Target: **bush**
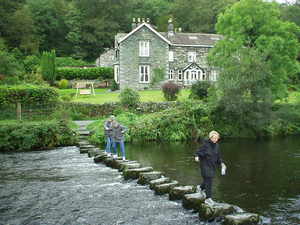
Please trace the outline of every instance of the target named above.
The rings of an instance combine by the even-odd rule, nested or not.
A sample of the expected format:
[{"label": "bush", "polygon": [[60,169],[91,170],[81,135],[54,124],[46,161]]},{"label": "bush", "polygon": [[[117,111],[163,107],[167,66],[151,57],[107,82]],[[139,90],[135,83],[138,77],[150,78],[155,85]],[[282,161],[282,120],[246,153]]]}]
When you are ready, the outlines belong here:
[{"label": "bush", "polygon": [[92,65],[92,63],[89,63],[79,59],[75,59],[71,57],[57,57],[56,60],[56,66],[58,67],[79,66],[85,66]]},{"label": "bush", "polygon": [[87,69],[81,68],[57,68],[57,79],[65,79],[69,80],[78,79],[88,79],[92,80],[95,79],[106,80],[113,79],[113,69],[108,67],[95,67],[91,68],[85,68]]},{"label": "bush", "polygon": [[119,96],[121,104],[124,106],[129,108],[136,107],[140,101],[140,96],[138,92],[134,90],[129,88],[125,88],[120,94]]},{"label": "bush", "polygon": [[58,101],[58,96],[59,96],[58,92],[54,88],[46,86],[41,86],[25,84],[26,85],[1,85],[0,88],[0,104],[14,104],[18,102],[22,104],[28,104],[32,103],[37,104],[45,104],[49,102],[54,102]]},{"label": "bush", "polygon": [[52,121],[29,122],[15,121],[4,121],[0,123],[0,151],[19,151],[34,150],[47,149],[52,148],[58,146],[63,146],[74,145],[76,142],[76,137],[71,129],[69,125],[66,121],[58,121],[54,120]]},{"label": "bush", "polygon": [[172,82],[168,82],[166,83],[162,86],[162,90],[165,98],[167,101],[175,101],[177,98],[180,91],[180,87],[176,84]]},{"label": "bush", "polygon": [[23,62],[26,73],[31,73],[29,74],[37,72],[37,70],[40,64],[40,58],[37,56],[34,55],[30,55],[26,57]]},{"label": "bush", "polygon": [[118,85],[114,79],[111,81],[111,86],[110,87],[111,91],[119,90],[119,83]]},{"label": "bush", "polygon": [[208,90],[211,86],[211,83],[208,81],[198,81],[192,85],[191,89],[191,93],[189,97],[191,98],[198,99],[203,100],[201,99],[206,99],[208,96]]},{"label": "bush", "polygon": [[65,79],[63,79],[58,82],[58,87],[61,89],[65,89],[69,87],[69,81]]}]

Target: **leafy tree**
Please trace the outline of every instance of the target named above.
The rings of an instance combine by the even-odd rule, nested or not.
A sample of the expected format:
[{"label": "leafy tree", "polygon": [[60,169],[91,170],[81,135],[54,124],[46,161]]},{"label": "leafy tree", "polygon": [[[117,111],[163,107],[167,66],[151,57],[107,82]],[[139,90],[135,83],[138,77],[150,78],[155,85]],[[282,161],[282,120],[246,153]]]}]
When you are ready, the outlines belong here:
[{"label": "leafy tree", "polygon": [[270,122],[272,115],[271,107],[274,100],[286,97],[288,76],[292,76],[298,71],[299,67],[296,57],[299,51],[299,46],[296,35],[298,29],[295,24],[280,20],[280,14],[278,4],[265,2],[261,0],[242,0],[234,5],[219,16],[217,26],[217,31],[224,36],[223,40],[219,41],[210,54],[209,60],[212,66],[217,67],[220,72],[218,82],[219,95],[217,107],[215,111],[215,121],[230,123],[237,128],[236,132],[247,131],[251,131],[254,135],[259,136]]},{"label": "leafy tree", "polygon": [[121,104],[126,107],[130,108],[132,107],[136,107],[140,101],[140,96],[138,92],[134,90],[129,88],[124,88],[126,89],[122,90],[119,96]]},{"label": "leafy tree", "polygon": [[271,89],[273,99],[282,98],[286,96],[288,77],[296,74],[299,69],[299,64],[296,60],[299,52],[299,44],[296,35],[299,29],[295,24],[280,20],[280,11],[277,3],[264,2],[261,0],[242,0],[226,10],[220,17],[216,26],[218,33],[224,35],[224,39],[218,42],[210,55],[211,64],[221,69],[220,77],[222,77],[222,73],[229,70],[233,58],[240,58],[244,51],[240,49],[247,49],[250,51],[254,50],[259,55],[261,59],[265,61],[265,65],[270,69],[271,75],[265,85]]}]

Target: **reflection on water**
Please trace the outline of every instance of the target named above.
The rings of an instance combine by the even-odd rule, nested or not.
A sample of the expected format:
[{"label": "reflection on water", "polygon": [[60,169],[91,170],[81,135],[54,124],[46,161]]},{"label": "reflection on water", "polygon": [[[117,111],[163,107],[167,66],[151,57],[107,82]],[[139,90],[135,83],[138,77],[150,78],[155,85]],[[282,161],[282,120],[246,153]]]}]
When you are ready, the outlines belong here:
[{"label": "reflection on water", "polygon": [[[300,198],[300,137],[290,137],[283,139],[276,139],[261,141],[238,139],[224,140],[220,141],[222,156],[227,166],[227,176],[222,176],[218,175],[215,180],[214,191],[213,189],[215,199],[238,205],[250,212],[257,212],[272,218],[273,224],[300,224],[300,208],[299,204]],[[199,145],[189,143],[183,144],[176,143],[172,144],[160,143],[162,144],[147,143],[149,144],[127,144],[127,154],[130,159],[141,161],[145,165],[151,165],[157,170],[163,171],[167,175],[183,184],[197,184],[201,183],[201,178],[199,173],[198,164],[194,162],[193,155]]]}]

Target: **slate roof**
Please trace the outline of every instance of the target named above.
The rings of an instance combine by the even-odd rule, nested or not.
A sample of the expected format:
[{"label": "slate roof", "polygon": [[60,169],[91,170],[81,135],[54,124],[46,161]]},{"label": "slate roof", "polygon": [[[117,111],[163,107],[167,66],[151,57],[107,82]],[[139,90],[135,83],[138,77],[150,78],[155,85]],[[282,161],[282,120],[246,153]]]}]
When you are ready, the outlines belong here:
[{"label": "slate roof", "polygon": [[214,46],[217,41],[222,39],[221,35],[214,34],[198,33],[189,33],[177,32],[172,36],[168,37],[168,33],[166,32],[157,32],[151,25],[144,23],[143,23],[134,30],[129,33],[118,33],[115,37],[116,42],[121,42],[133,34],[142,27],[145,26],[147,27],[153,32],[159,36],[167,42],[172,45],[179,46],[206,46],[210,47]]}]

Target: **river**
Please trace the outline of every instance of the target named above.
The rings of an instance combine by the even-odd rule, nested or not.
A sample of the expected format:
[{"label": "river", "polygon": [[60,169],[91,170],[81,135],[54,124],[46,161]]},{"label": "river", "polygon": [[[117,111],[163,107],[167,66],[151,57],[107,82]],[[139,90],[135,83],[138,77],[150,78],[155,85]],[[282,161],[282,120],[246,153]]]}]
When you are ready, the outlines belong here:
[{"label": "river", "polygon": [[[183,209],[180,202],[169,201],[167,196],[157,196],[146,186],[137,185],[135,181],[124,181],[121,175],[118,171],[93,162],[87,155],[79,154],[78,147],[66,147],[53,150],[19,153],[9,153],[0,154],[0,225],[52,225],[56,224],[75,225],[115,225],[119,224],[134,225],[171,225],[207,224],[198,220],[198,214]],[[228,168],[226,176],[217,176],[214,185],[214,199],[237,205],[250,212],[263,214],[265,223],[277,225],[300,225],[300,137],[290,137],[290,138],[261,141],[228,139],[220,141],[222,156]],[[145,166],[151,166],[183,184],[197,184],[201,182],[198,169],[198,164],[193,161],[193,154],[199,145],[193,144],[162,144],[148,143],[143,144],[126,144],[127,158],[137,160]]]}]

